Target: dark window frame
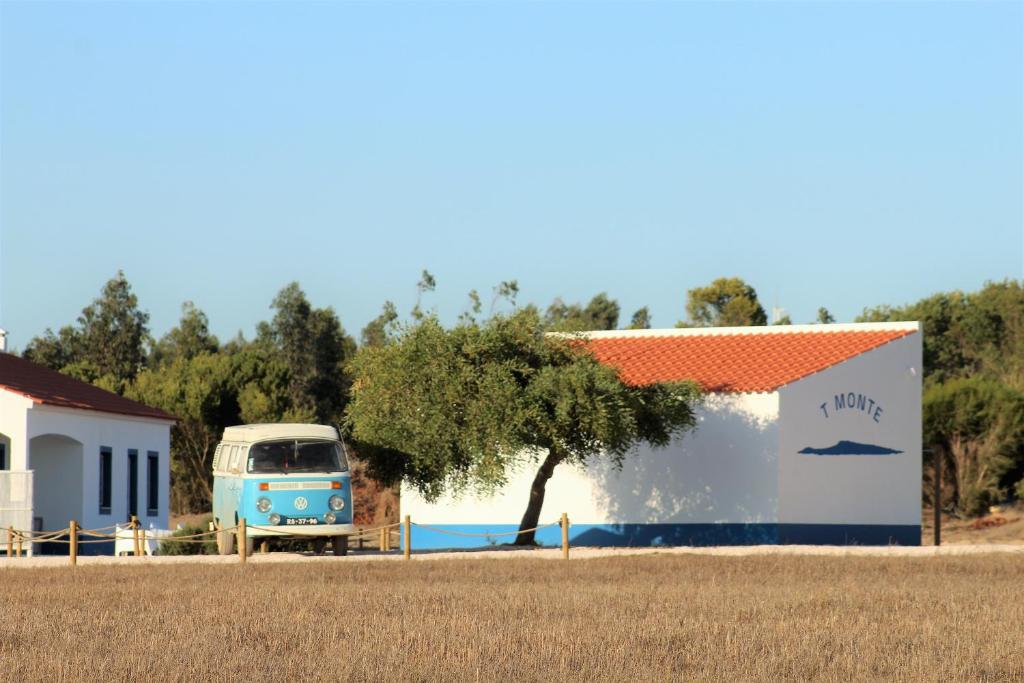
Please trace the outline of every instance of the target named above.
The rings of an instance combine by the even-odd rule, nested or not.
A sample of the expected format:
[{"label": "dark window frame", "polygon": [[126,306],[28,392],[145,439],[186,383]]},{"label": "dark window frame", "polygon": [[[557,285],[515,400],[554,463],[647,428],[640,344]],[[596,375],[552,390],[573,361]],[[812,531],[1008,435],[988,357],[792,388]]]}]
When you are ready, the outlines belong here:
[{"label": "dark window frame", "polygon": [[112,511],[113,458],[113,448],[101,445],[100,450],[99,475],[99,514],[104,515],[110,515]]},{"label": "dark window frame", "polygon": [[159,453],[156,451],[147,451],[147,516],[157,516],[159,513]]},{"label": "dark window frame", "polygon": [[[126,518],[130,520],[132,516],[139,516],[138,510],[139,494],[139,454],[138,449],[127,449],[127,454],[128,470],[127,474],[128,496],[128,508]],[[134,506],[132,501],[134,492]]]},{"label": "dark window frame", "polygon": [[0,442],[0,471],[5,471],[9,469],[9,466],[7,460],[7,454],[6,443]]}]

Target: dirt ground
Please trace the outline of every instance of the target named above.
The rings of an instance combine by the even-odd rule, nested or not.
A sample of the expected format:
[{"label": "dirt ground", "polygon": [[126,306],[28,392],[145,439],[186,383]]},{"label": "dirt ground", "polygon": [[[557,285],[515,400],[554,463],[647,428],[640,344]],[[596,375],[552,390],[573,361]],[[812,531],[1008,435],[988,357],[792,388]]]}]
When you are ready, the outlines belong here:
[{"label": "dirt ground", "polygon": [[[967,520],[959,519],[950,515],[943,515],[941,533],[941,544],[952,545],[1024,544],[1024,503],[1019,502],[1015,505],[1002,507],[1000,511],[979,519]],[[922,545],[933,545],[933,510],[925,508],[922,512]],[[995,522],[990,527],[986,524]]]}]

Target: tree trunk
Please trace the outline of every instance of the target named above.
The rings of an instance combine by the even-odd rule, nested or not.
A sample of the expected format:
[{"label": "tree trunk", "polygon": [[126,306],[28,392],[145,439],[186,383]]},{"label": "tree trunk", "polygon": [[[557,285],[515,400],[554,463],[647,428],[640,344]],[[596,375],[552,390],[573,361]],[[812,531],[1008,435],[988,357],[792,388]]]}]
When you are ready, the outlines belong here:
[{"label": "tree trunk", "polygon": [[555,467],[565,458],[554,448],[550,448],[547,456],[540,467],[531,486],[529,502],[520,525],[520,531],[514,542],[515,545],[533,545],[535,534],[533,529],[537,526],[545,495],[546,484],[551,477]]}]

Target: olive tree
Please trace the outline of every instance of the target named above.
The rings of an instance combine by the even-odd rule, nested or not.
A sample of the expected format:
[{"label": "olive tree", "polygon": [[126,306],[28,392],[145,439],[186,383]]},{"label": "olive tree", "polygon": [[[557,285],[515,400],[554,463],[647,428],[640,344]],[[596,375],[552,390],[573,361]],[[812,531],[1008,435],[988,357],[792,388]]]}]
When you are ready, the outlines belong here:
[{"label": "olive tree", "polygon": [[559,464],[582,464],[592,458],[609,458],[618,465],[641,442],[664,447],[674,435],[694,427],[694,405],[700,395],[696,385],[686,382],[633,387],[623,382],[615,369],[598,363],[578,336],[544,334],[544,321],[533,306],[505,315],[497,315],[480,324],[465,320],[448,330],[432,314],[401,327],[387,344],[360,348],[349,368],[354,379],[346,422],[376,477],[391,482],[401,479],[415,486],[429,501],[448,491],[490,492],[507,482],[509,475],[524,466],[537,467],[515,543],[532,544],[548,481]]}]

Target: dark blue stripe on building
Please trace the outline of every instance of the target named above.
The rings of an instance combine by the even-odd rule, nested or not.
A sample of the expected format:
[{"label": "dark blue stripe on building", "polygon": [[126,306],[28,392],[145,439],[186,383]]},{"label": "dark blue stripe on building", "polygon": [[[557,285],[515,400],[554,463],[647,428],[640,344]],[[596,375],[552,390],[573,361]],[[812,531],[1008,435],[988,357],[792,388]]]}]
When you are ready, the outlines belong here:
[{"label": "dark blue stripe on building", "polygon": [[[626,547],[692,546],[697,547],[788,544],[831,545],[893,545],[916,546],[921,545],[921,529],[919,525],[782,524],[773,523],[739,524],[572,524],[569,543],[576,546]],[[473,534],[508,534],[488,537],[464,537],[418,527],[414,523],[412,530],[412,550],[498,547],[513,542],[518,524],[429,525],[440,530]],[[538,531],[535,538],[539,545],[558,547],[562,541],[560,527],[549,527]]]}]

